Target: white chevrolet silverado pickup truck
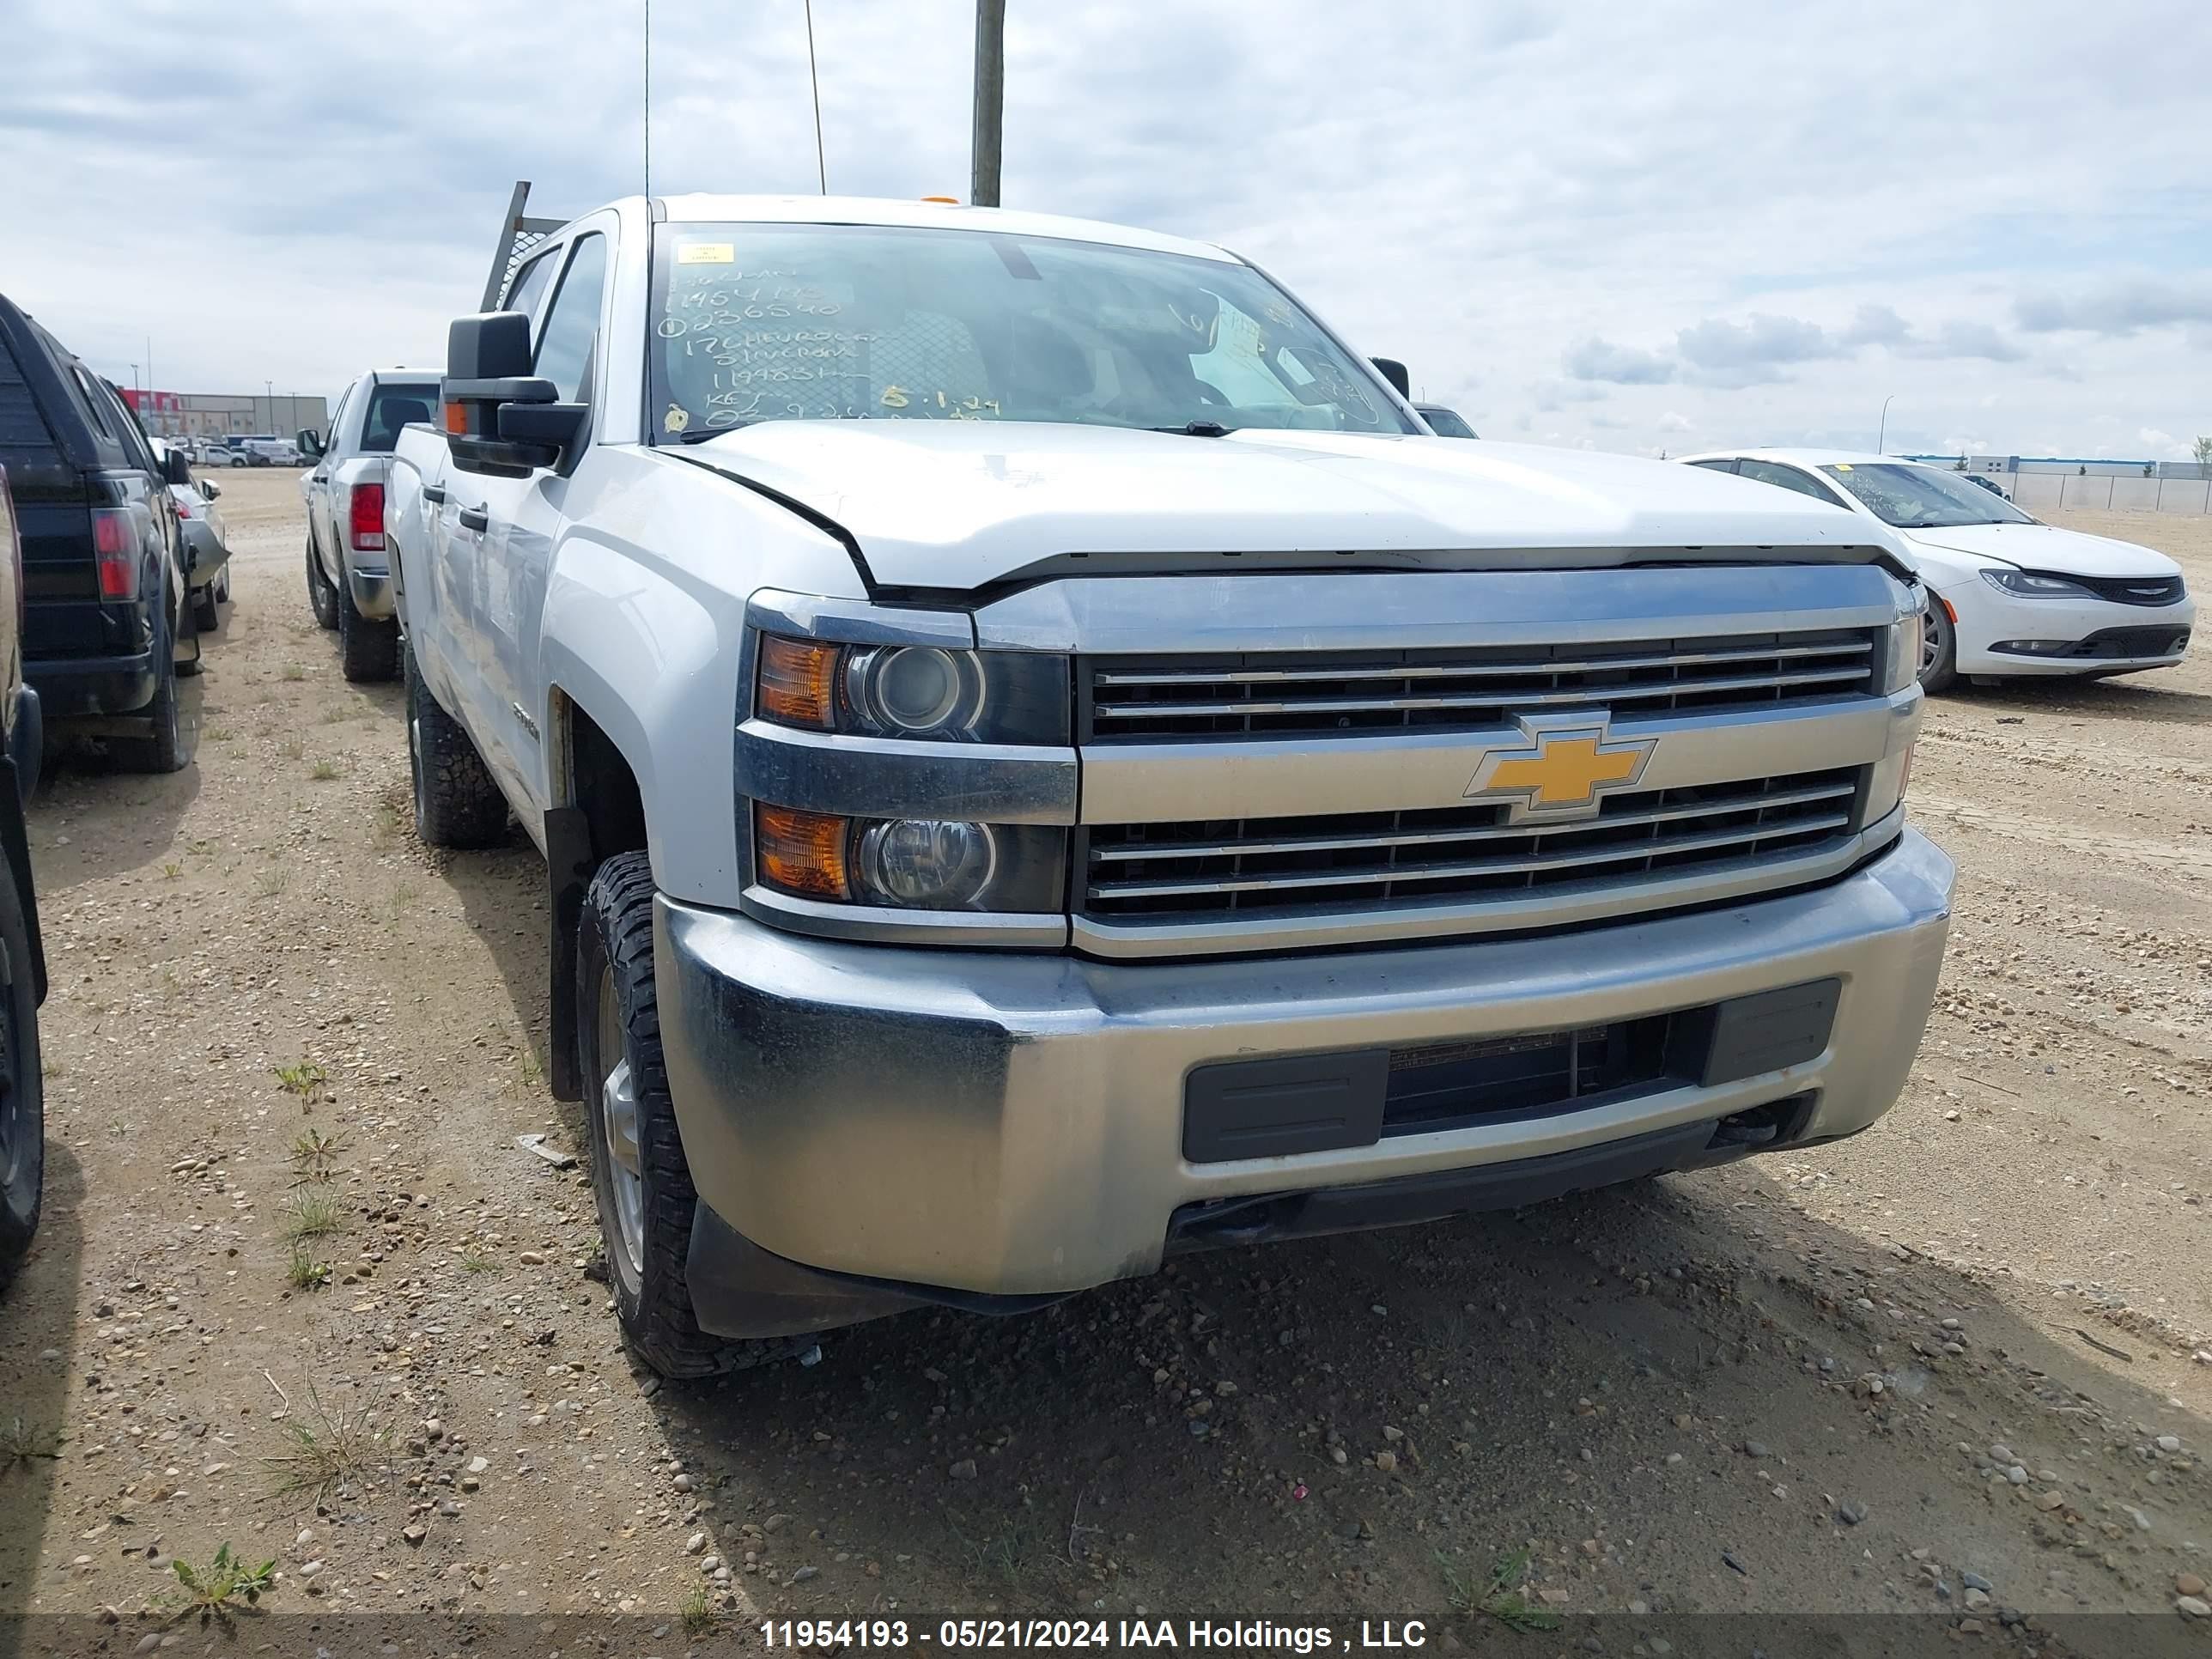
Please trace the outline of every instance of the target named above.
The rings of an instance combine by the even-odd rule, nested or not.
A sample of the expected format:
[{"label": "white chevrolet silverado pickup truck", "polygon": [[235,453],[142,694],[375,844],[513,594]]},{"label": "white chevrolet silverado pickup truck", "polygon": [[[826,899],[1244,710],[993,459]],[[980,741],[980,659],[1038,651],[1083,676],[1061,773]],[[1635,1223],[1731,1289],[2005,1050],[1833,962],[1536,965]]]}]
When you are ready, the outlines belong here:
[{"label": "white chevrolet silverado pickup truck", "polygon": [[1177,1251],[1452,1216],[1855,1133],[1893,1104],[1924,1028],[1948,925],[1952,866],[1905,821],[1923,598],[1892,550],[1856,517],[1686,466],[1430,436],[1403,396],[1402,368],[1364,361],[1267,275],[1220,248],[1097,223],[931,204],[700,196],[619,201],[561,228],[515,273],[501,309],[453,324],[441,421],[401,434],[385,507],[404,629],[416,819],[430,842],[486,845],[517,817],[549,862],[553,1087],[586,1108],[611,1280],[627,1338],[664,1372],[697,1373],[789,1352],[822,1331],[923,1304],[1009,1313],[1155,1267]]}]

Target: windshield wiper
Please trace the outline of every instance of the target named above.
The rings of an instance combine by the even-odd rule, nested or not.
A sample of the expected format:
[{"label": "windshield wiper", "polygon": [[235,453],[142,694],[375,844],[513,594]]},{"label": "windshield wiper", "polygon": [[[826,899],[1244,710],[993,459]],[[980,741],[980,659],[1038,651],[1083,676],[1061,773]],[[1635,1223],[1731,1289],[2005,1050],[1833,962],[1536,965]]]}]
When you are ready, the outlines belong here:
[{"label": "windshield wiper", "polygon": [[726,426],[708,428],[691,428],[678,435],[679,444],[689,445],[702,442],[757,422],[740,421]]},{"label": "windshield wiper", "polygon": [[1176,434],[1205,437],[1223,437],[1230,434],[1231,429],[1218,422],[1200,419],[1188,422],[1180,426],[1164,426],[1150,428],[1152,431]]}]

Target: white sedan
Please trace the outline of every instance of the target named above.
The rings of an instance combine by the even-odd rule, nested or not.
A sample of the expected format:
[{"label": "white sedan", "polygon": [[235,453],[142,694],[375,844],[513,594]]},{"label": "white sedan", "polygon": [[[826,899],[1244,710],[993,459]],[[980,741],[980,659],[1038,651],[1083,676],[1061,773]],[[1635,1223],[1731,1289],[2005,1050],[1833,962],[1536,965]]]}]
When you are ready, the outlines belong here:
[{"label": "white sedan", "polygon": [[2195,611],[2178,564],[2163,555],[2136,544],[2045,525],[1959,472],[1892,457],[1827,451],[1761,448],[1684,457],[1687,464],[1774,484],[1881,522],[1932,592],[1920,676],[1927,690],[1940,691],[1960,674],[1983,678],[2022,676],[2110,676],[2175,665],[2185,653]]}]

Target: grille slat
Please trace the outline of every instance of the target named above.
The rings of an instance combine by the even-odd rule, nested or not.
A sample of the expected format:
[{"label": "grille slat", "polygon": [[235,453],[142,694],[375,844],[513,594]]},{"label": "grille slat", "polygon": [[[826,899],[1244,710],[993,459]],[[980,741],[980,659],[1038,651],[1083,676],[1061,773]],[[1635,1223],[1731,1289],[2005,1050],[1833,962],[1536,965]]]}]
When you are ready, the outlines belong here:
[{"label": "grille slat", "polygon": [[1511,823],[1504,805],[1234,823],[1102,825],[1089,830],[1085,911],[1101,919],[1158,921],[1348,907],[1370,912],[1486,897],[1504,899],[1590,882],[1620,886],[1630,910],[1636,883],[1838,844],[1855,828],[1856,769],[1615,795],[1597,817],[1560,823]]},{"label": "grille slat", "polygon": [[[1369,836],[1304,837],[1275,841],[1253,840],[1093,848],[1091,856],[1095,864],[1146,859],[1226,857],[1407,848],[1527,837],[1528,828],[1507,824],[1477,828],[1440,829],[1408,834],[1397,831]],[[1600,818],[1550,827],[1544,831],[1548,838],[1563,838],[1579,833],[1607,831],[1634,824],[1666,823],[1711,815],[1711,805],[1698,804],[1604,815]],[[1845,781],[1798,789],[1777,791],[1759,796],[1759,805],[1770,809],[1848,798],[1855,793],[1855,784]]]},{"label": "grille slat", "polygon": [[[1750,850],[1771,834],[1755,826],[1746,831],[1721,830],[1646,840],[1629,845],[1578,853],[1544,853],[1523,858],[1476,860],[1419,866],[1393,866],[1386,873],[1390,884],[1452,881],[1492,875],[1528,874],[1627,862],[1646,864],[1651,858],[1680,853],[1730,848]],[[1378,878],[1371,869],[1301,874],[1148,883],[1139,881],[1093,884],[1092,895],[1105,899],[1176,896],[1304,889],[1313,890],[1370,884]],[[1846,812],[1793,823],[1791,834],[1810,834],[1843,829],[1850,820]]]},{"label": "grille slat", "polygon": [[1878,638],[1863,629],[1633,641],[1597,650],[1585,645],[1493,647],[1345,655],[1250,653],[1217,659],[1106,657],[1086,659],[1083,741],[1324,737],[1356,730],[1477,730],[1507,724],[1522,713],[1625,710],[1647,717],[1683,708],[1714,713],[1876,694],[1881,663]]},{"label": "grille slat", "polygon": [[[1101,720],[1283,715],[1309,713],[1327,716],[1354,713],[1492,709],[1499,706],[1500,696],[1493,691],[1482,695],[1411,696],[1388,698],[1310,698],[1297,702],[1252,700],[1215,703],[1153,703],[1122,708],[1100,705],[1096,712]],[[1514,708],[1610,708],[1620,704],[1724,691],[1782,690],[1824,684],[1863,684],[1868,675],[1863,666],[1833,671],[1673,682],[1649,688],[1608,686],[1561,692],[1515,692],[1510,699]]]},{"label": "grille slat", "polygon": [[1400,678],[1413,679],[1595,672],[1856,655],[1863,657],[1872,649],[1868,641],[1857,640],[1826,645],[1705,653],[1677,653],[1649,657],[1544,662],[1537,672],[1528,663],[1452,663],[1407,664],[1367,668],[1254,669],[1139,672],[1102,670],[1095,676],[1095,684],[1106,687],[1169,686],[1222,683],[1266,684],[1303,682]]}]

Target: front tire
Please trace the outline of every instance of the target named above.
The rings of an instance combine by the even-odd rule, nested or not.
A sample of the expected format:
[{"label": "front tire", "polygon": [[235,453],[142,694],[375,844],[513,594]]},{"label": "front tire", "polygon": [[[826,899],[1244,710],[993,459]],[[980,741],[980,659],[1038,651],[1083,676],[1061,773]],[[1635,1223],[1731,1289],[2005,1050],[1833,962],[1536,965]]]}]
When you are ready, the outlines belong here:
[{"label": "front tire", "polygon": [[213,632],[220,627],[220,598],[216,583],[212,580],[194,592],[193,599],[195,624],[201,633]]},{"label": "front tire", "polygon": [[618,1320],[625,1340],[643,1361],[665,1377],[698,1377],[768,1363],[804,1350],[812,1340],[725,1340],[700,1330],[688,1287],[687,1264],[696,1199],[671,1098],[663,1056],[653,968],[653,883],[647,854],[629,851],[606,860],[588,886],[580,921],[576,963],[579,1073],[587,1091],[592,1180]]},{"label": "front tire", "polygon": [[342,675],[349,683],[383,683],[396,678],[400,668],[400,636],[397,619],[374,620],[362,617],[349,593],[336,594]]},{"label": "front tire", "polygon": [[339,595],[322,569],[311,532],[306,546],[306,565],[308,595],[316,622],[325,629],[335,629],[340,625]]},{"label": "front tire", "polygon": [[423,687],[410,647],[405,647],[406,716],[416,828],[421,839],[428,845],[454,848],[482,848],[497,845],[505,839],[508,813],[506,801],[469,734]]},{"label": "front tire", "polygon": [[1956,633],[1941,599],[1929,595],[1923,623],[1923,651],[1918,680],[1926,694],[1933,696],[1948,690],[1955,681]]},{"label": "front tire", "polygon": [[0,987],[0,1291],[10,1285],[30,1249],[41,1212],[43,1170],[43,1077],[27,926],[16,884],[0,858],[0,944],[4,944],[7,982]]}]

